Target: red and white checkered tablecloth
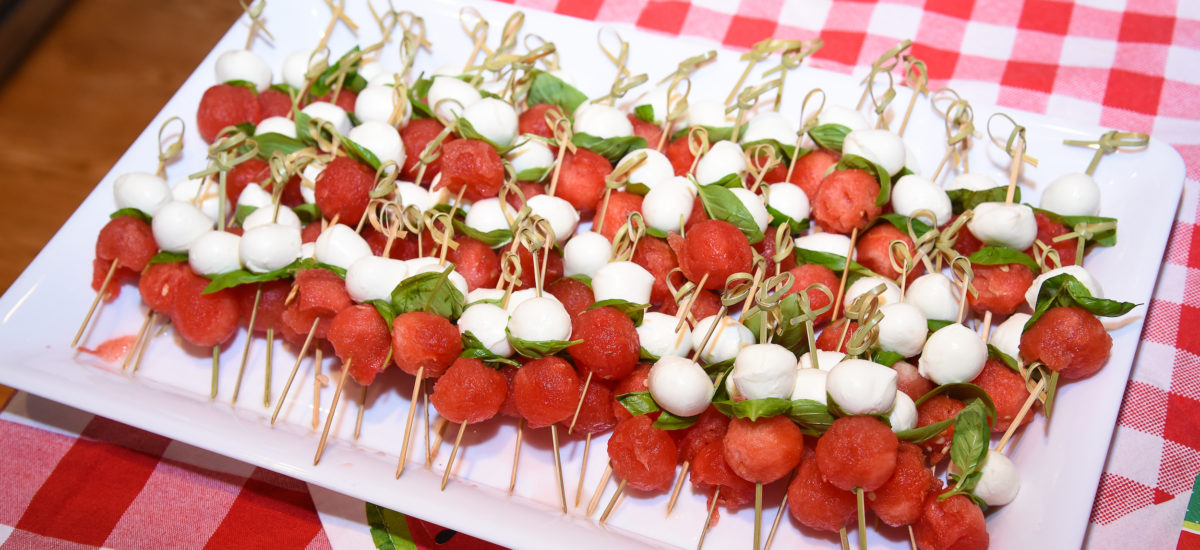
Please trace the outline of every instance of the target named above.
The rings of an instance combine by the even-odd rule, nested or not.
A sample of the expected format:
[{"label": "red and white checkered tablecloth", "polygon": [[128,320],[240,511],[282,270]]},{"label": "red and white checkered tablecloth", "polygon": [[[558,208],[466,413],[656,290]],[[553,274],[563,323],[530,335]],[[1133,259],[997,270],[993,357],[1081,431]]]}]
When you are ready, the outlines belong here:
[{"label": "red and white checkered tablecloth", "polygon": [[[927,62],[934,87],[951,83],[973,101],[1045,113],[1074,122],[1148,133],[1175,146],[1186,160],[1188,178],[1111,448],[1093,510],[1087,543],[1090,548],[1174,547],[1193,482],[1200,469],[1200,328],[1200,201],[1200,0],[1081,0],[1076,3],[1046,0],[889,0],[859,2],[823,0],[664,1],[628,0],[517,0],[515,5],[599,21],[628,23],[655,32],[701,36],[741,49],[769,36],[805,39],[820,36],[826,45],[808,63],[841,72],[867,64],[902,38],[914,39],[913,54]],[[363,502],[35,397],[18,395],[0,418],[0,548],[278,547],[285,548],[372,547]],[[407,524],[419,548],[494,548],[409,517]]]}]

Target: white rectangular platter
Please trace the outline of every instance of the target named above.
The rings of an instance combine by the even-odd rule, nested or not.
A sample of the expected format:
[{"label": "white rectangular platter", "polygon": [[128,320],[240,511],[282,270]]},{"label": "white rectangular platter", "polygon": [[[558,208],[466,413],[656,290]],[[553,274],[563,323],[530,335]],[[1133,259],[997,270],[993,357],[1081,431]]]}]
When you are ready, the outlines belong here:
[{"label": "white rectangular platter", "polygon": [[[665,496],[629,495],[605,527],[582,512],[606,464],[604,437],[594,441],[585,479],[584,506],[559,514],[548,433],[527,431],[515,496],[506,496],[516,426],[510,421],[496,420],[468,430],[449,488],[437,490],[450,445],[446,444],[430,470],[415,460],[400,480],[393,479],[412,379],[392,368],[371,389],[360,441],[351,442],[359,388],[349,383],[334,423],[330,445],[319,467],[311,465],[318,434],[312,427],[314,365],[306,358],[278,425],[271,429],[263,402],[265,344],[254,342],[238,404],[230,403],[245,332],[223,351],[219,398],[208,399],[210,351],[187,347],[171,330],[154,340],[136,377],[89,355],[74,353],[67,345],[94,294],[89,287],[95,237],[113,209],[112,182],[122,172],[154,170],[157,128],[168,118],[179,115],[188,122],[183,158],[167,169],[172,183],[203,168],[205,148],[193,126],[200,95],[214,83],[214,60],[223,51],[243,47],[248,26],[245,17],[232,28],[0,301],[0,379],[1,383],[373,502],[508,546],[520,548],[694,548],[705,516],[704,498],[686,488],[673,515],[665,517]],[[1079,548],[1142,327],[1140,319],[1114,332],[1111,363],[1095,377],[1062,387],[1050,426],[1039,416],[1019,439],[1013,457],[1025,480],[1016,502],[988,514],[993,548]],[[1103,190],[1102,215],[1120,219],[1120,244],[1090,254],[1087,264],[1112,298],[1146,304],[1150,299],[1182,186],[1183,162],[1169,146],[1154,140],[1143,152],[1109,155],[1095,175]],[[523,28],[556,43],[564,66],[584,92],[593,97],[606,93],[615,70],[596,46],[598,24],[530,10]],[[1008,111],[1029,130],[1030,150],[1042,163],[1026,171],[1025,201],[1036,204],[1039,190],[1063,172],[1083,170],[1093,152],[1061,145],[1063,139],[1096,139],[1105,129],[1056,121],[1040,115]],[[253,49],[277,71],[287,53],[315,46],[330,17],[324,2],[270,2],[265,18],[275,42],[256,41]],[[434,49],[419,58],[417,72],[464,62],[471,47],[458,22],[461,0],[404,3],[425,18]],[[615,27],[632,45],[630,68],[658,80],[685,58],[720,46],[710,41],[648,34],[624,25]],[[825,89],[831,103],[852,106],[859,96],[858,78],[803,67],[790,76],[783,112],[798,121],[802,95],[815,85]],[[112,304],[104,306],[85,341],[90,345],[137,331],[145,310],[131,286]],[[905,139],[928,176],[944,151],[943,123],[921,98]],[[716,63],[694,74],[692,98],[723,98],[742,69],[735,52],[721,50]],[[724,514],[705,542],[709,548],[741,547],[750,544],[753,513],[748,509]],[[366,45],[379,39],[365,4],[354,2],[347,12],[362,27],[357,40],[340,24],[329,43],[335,58],[356,43]],[[803,531],[787,517],[774,544],[776,548],[835,548],[835,539]],[[971,166],[1005,182],[1008,159],[1000,149],[979,138],[972,152]],[[582,440],[567,438],[563,456],[568,498],[573,502],[582,456]],[[271,398],[279,395],[295,350],[277,345]],[[512,7],[491,3],[474,5],[491,23],[493,45]],[[871,547],[907,548],[907,533],[873,530]],[[772,520],[781,490],[767,491],[765,521]],[[996,108],[974,104],[978,127]],[[332,399],[332,383],[321,391],[322,418]],[[383,63],[397,63],[395,41],[384,50]],[[894,110],[907,105],[909,90],[900,87]],[[415,449],[423,448],[424,429],[419,414]],[[335,360],[325,360],[324,374],[337,373]]]}]

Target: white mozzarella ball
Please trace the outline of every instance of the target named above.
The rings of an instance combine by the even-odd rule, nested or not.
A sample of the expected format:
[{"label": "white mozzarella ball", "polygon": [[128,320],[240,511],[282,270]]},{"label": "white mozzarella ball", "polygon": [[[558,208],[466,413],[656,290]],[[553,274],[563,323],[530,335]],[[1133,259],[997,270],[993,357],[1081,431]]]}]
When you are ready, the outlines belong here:
[{"label": "white mozzarella ball", "polygon": [[1104,298],[1104,292],[1098,281],[1082,266],[1071,265],[1047,271],[1037,276],[1025,294],[1026,301],[1032,309],[1036,309],[1036,302],[1042,285],[1046,281],[1058,275],[1067,274],[1075,278],[1096,298]]},{"label": "white mozzarella ball", "polygon": [[440,262],[439,258],[435,256],[424,256],[405,260],[409,277],[416,275],[419,271],[422,272],[427,268],[431,266],[438,266],[437,273],[443,271],[444,267]]},{"label": "white mozzarella ball", "polygon": [[1019,346],[1025,323],[1030,319],[1031,315],[1024,313],[1014,313],[1007,319],[992,329],[989,336],[990,343],[1000,351],[1015,359],[1019,357]]},{"label": "white mozzarella ball", "polygon": [[834,366],[829,372],[827,382],[827,392],[842,410],[851,415],[869,415],[885,413],[891,409],[896,399],[898,376],[895,370],[881,364],[859,359],[848,359]]},{"label": "white mozzarella ball", "polygon": [[280,206],[277,212],[273,204],[268,204],[267,206],[261,207],[250,214],[243,220],[242,226],[243,230],[248,230],[265,224],[274,223],[295,228],[299,231],[302,227],[301,221],[294,211],[285,206]]},{"label": "white mozzarella ball", "polygon": [[742,348],[755,342],[754,334],[746,327],[736,320],[726,316],[721,318],[720,323],[713,327],[717,320],[717,316],[713,315],[700,320],[693,329],[692,336],[692,349],[699,349],[711,327],[712,335],[705,344],[700,354],[700,359],[708,364],[715,363],[735,358]]},{"label": "white mozzarella ball", "polygon": [[452,121],[463,113],[466,108],[482,99],[482,95],[471,85],[452,76],[437,76],[433,80],[427,94],[428,105],[433,108],[437,117],[446,121]]},{"label": "white mozzarella ball", "polygon": [[897,391],[895,401],[889,413],[889,420],[891,425],[891,429],[895,432],[899,432],[912,429],[917,427],[918,419],[918,412],[914,401],[905,392]]},{"label": "white mozzarella ball", "polygon": [[910,147],[906,147],[905,155],[906,153],[905,167],[914,174],[921,175],[921,169],[915,151]]},{"label": "white mozzarella ball", "polygon": [[[660,124],[664,119],[668,112],[668,88],[660,87],[647,92],[637,100],[631,108],[631,112],[635,111],[640,107],[645,106],[649,106],[652,110],[653,123]],[[673,107],[676,102],[672,102]]]},{"label": "white mozzarella ball", "polygon": [[703,126],[714,128],[731,127],[734,121],[725,113],[725,106],[722,102],[714,100],[689,101],[687,116],[687,123],[688,127]]},{"label": "white mozzarella ball", "polygon": [[532,170],[546,170],[552,167],[556,159],[554,154],[544,142],[531,138],[527,134],[520,137],[521,143],[508,152],[505,157],[512,165],[516,174]]},{"label": "white mozzarella ball", "polygon": [[981,372],[987,359],[987,346],[977,333],[962,324],[956,323],[942,328],[932,334],[926,342],[918,363],[918,370],[921,375],[938,385],[971,381]]},{"label": "white mozzarella ball", "polygon": [[865,116],[859,111],[836,105],[826,105],[820,112],[817,117],[817,121],[818,125],[834,124],[839,124],[848,128],[852,131],[867,129],[871,127]]},{"label": "white mozzarella ball", "polygon": [[936,225],[941,226],[949,222],[953,215],[952,205],[949,197],[943,189],[926,178],[914,175],[907,175],[900,178],[893,187],[891,198],[893,207],[896,213],[909,217],[919,210],[930,210],[936,217]]},{"label": "white mozzarella ball", "polygon": [[[536,289],[532,288],[514,291],[510,294],[506,309],[510,315],[522,304],[526,301],[538,297]],[[546,293],[543,297],[558,301],[553,295]]]},{"label": "white mozzarella ball", "polygon": [[229,50],[220,55],[216,61],[215,66],[217,81],[223,83],[240,80],[248,82],[254,85],[257,91],[264,91],[271,85],[272,73],[270,67],[256,54],[247,50]]},{"label": "white mozzarella ball", "polygon": [[427,189],[414,183],[400,181],[402,182],[396,182],[395,187],[401,205],[405,207],[410,206],[416,206],[421,212],[425,212],[433,208],[438,202],[436,197]]},{"label": "white mozzarella ball", "polygon": [[382,165],[388,162],[395,162],[398,167],[402,167],[407,156],[399,132],[392,126],[384,122],[372,121],[365,121],[360,125],[350,129],[347,138],[365,148],[375,155]]},{"label": "white mozzarella ball", "polygon": [[708,185],[716,182],[730,174],[736,174],[740,177],[746,173],[747,165],[743,151],[740,146],[731,141],[723,140],[713,144],[707,153],[702,156],[696,166],[695,175],[697,182],[701,185]]},{"label": "white mozzarella ball", "polygon": [[643,219],[648,227],[665,232],[670,231],[679,232],[691,213],[694,200],[693,196],[686,187],[673,183],[665,183],[652,188],[645,196],[642,205],[642,213]]},{"label": "white mozzarella ball", "polygon": [[997,202],[988,202],[977,205],[974,209],[974,215],[967,225],[972,234],[985,244],[1001,246],[1024,251],[1032,245],[1037,235],[1037,225],[1032,208],[1022,204],[1008,204]]},{"label": "white mozzarella ball", "polygon": [[564,275],[568,276],[580,274],[593,278],[599,269],[607,264],[612,257],[612,245],[608,239],[599,233],[589,231],[575,236],[568,241],[564,247]]},{"label": "white mozzarella ball", "polygon": [[641,163],[627,173],[627,184],[640,184],[652,190],[661,183],[674,177],[674,170],[671,163],[664,154],[656,150],[648,148],[644,148],[628,152],[618,163],[615,169],[623,169],[621,167]]},{"label": "white mozzarella ball", "polygon": [[576,110],[572,128],[575,134],[584,133],[602,139],[607,139],[617,137],[627,137],[633,135],[633,124],[628,120],[623,112],[616,108],[605,104],[587,103]]},{"label": "white mozzarella ball", "polygon": [[265,273],[285,267],[303,255],[300,231],[296,228],[277,224],[265,224],[245,231],[240,241],[239,256],[242,263],[250,272]]},{"label": "white mozzarella ball", "polygon": [[526,203],[533,213],[549,222],[557,243],[561,244],[565,242],[574,234],[580,218],[577,210],[568,202],[564,199],[546,194],[541,194],[528,199]]},{"label": "white mozzarella ball", "polygon": [[549,341],[563,341],[568,340],[572,330],[571,318],[561,303],[556,300],[546,297],[533,297],[524,301],[512,311],[508,326],[509,331],[513,337],[530,342]]},{"label": "white mozzarella ball", "polygon": [[706,410],[715,391],[709,377],[698,363],[684,357],[666,356],[657,361],[649,370],[647,382],[651,395],[659,406],[674,415],[681,417],[697,416]]},{"label": "white mozzarella ball", "polygon": [[503,300],[505,293],[504,289],[486,288],[477,288],[477,289],[469,291],[466,297],[466,304],[470,305],[476,302],[494,300],[499,301]]},{"label": "white mozzarella ball", "polygon": [[[770,184],[767,195],[767,205],[798,222],[808,218],[811,212],[810,202],[806,194],[800,187],[788,182]],[[838,255],[844,255],[845,249]]]},{"label": "white mozzarella ball", "polygon": [[178,253],[187,252],[192,243],[202,235],[213,229],[213,220],[189,202],[177,201],[171,201],[159,208],[153,215],[151,227],[154,238],[160,249],[165,251]]},{"label": "white mozzarella ball", "polygon": [[755,193],[747,189],[739,188],[730,189],[734,195],[742,204],[748,212],[760,231],[765,231],[769,223],[770,216],[767,210],[762,196]]},{"label": "white mozzarella ball", "polygon": [[[395,95],[396,87],[386,85],[369,85],[358,94],[355,102],[354,111],[357,118],[363,122],[378,122],[391,125],[392,117],[396,114],[397,102]],[[404,122],[403,118],[410,112],[409,103],[406,98],[401,98],[399,107],[404,110],[401,114],[401,126]]]},{"label": "white mozzarella ball", "polygon": [[903,302],[914,305],[922,311],[927,320],[952,321],[957,320],[959,308],[959,301],[956,295],[954,283],[945,275],[941,273],[929,273],[919,277],[909,284]]},{"label": "white mozzarella ball", "polygon": [[592,289],[597,302],[612,299],[619,299],[636,304],[649,304],[651,291],[655,279],[651,273],[641,266],[631,261],[609,262],[598,269],[592,278]]},{"label": "white mozzarella ball", "polygon": [[[1018,470],[1009,458],[1003,454],[994,450],[989,450],[981,471],[981,476],[978,483],[972,493],[990,506],[1000,506],[1008,504],[1015,500],[1020,488],[1020,476]],[[949,468],[950,473],[961,474],[962,470],[952,461]]]},{"label": "white mozzarella ball", "polygon": [[317,261],[346,269],[360,258],[373,255],[371,248],[363,238],[348,226],[341,224],[334,224],[321,233],[315,242],[315,256]]},{"label": "white mozzarella ball", "polygon": [[[171,189],[172,199],[176,201],[194,203],[199,199],[199,209],[214,222],[220,216],[220,206],[224,203],[226,215],[230,214],[229,203],[219,192],[219,183],[214,180],[188,179],[179,180]],[[202,182],[204,186],[201,191]]]},{"label": "white mozzarella ball", "polygon": [[259,184],[255,183],[251,183],[246,186],[238,197],[237,202],[238,207],[262,208],[273,204],[271,193],[263,190]]},{"label": "white mozzarella ball", "polygon": [[895,283],[888,279],[880,277],[864,277],[857,280],[846,289],[843,302],[847,309],[852,305],[857,298],[875,289],[880,285],[884,285],[884,291],[878,295],[878,302],[879,306],[898,303],[901,301],[899,288]]},{"label": "white mozzarella ball", "polygon": [[291,138],[296,138],[296,133],[295,122],[282,116],[274,116],[265,119],[256,126],[254,136],[260,136],[270,133],[276,133]]},{"label": "white mozzarella ball", "polygon": [[341,107],[329,102],[317,101],[306,106],[300,111],[314,119],[324,120],[332,124],[337,133],[344,136],[348,134],[351,129],[351,122],[347,114]]},{"label": "white mozzarella ball", "polygon": [[518,119],[516,111],[511,104],[496,98],[487,97],[475,102],[466,108],[461,116],[468,121],[476,132],[495,145],[501,147],[507,147],[513,143],[517,135],[518,129]]},{"label": "white mozzarella ball", "polygon": [[945,190],[948,191],[962,189],[973,191],[982,191],[994,188],[1000,186],[995,180],[985,174],[974,172],[968,172],[957,176],[945,185]]},{"label": "white mozzarella ball", "polygon": [[[831,351],[817,350],[816,355],[817,364],[816,367],[820,370],[827,371],[831,369],[846,358],[846,354],[836,351]],[[797,366],[798,369],[810,369],[814,367],[812,363],[812,352],[807,352],[798,359]]]},{"label": "white mozzarella ball", "polygon": [[772,111],[766,111],[751,118],[740,138],[740,142],[744,144],[769,139],[774,140],[783,145],[793,145],[797,137],[797,130],[791,120],[779,113]]},{"label": "white mozzarella ball", "polygon": [[206,233],[194,240],[189,250],[188,261],[193,271],[201,275],[216,275],[241,269],[242,265],[239,259],[239,247],[240,237],[229,232],[213,230]]},{"label": "white mozzarella ball", "polygon": [[850,154],[862,157],[878,164],[885,169],[892,175],[897,174],[904,167],[906,159],[906,148],[900,137],[888,130],[876,129],[863,129],[853,131],[844,138],[843,145],[843,154]]},{"label": "white mozzarella ball", "polygon": [[1042,209],[1048,210],[1064,216],[1096,216],[1100,209],[1100,189],[1093,177],[1084,173],[1076,172],[1063,175],[1051,183],[1043,192],[1040,205]]},{"label": "white mozzarella ball", "polygon": [[899,353],[904,357],[913,357],[921,352],[928,332],[927,321],[922,311],[915,306],[905,303],[888,303],[878,310],[883,313],[883,317],[877,326],[879,327],[878,345],[882,350]]},{"label": "white mozzarella ball", "polygon": [[377,61],[369,61],[361,64],[357,72],[364,79],[368,81],[369,86],[372,80],[382,80],[385,76],[388,82],[392,82],[395,73],[391,73],[385,70],[382,64]]},{"label": "white mozzarella ball", "polygon": [[517,213],[507,202],[503,202],[496,198],[488,198],[473,203],[467,212],[464,221],[467,226],[480,232],[487,233],[498,230],[512,230],[506,217],[505,212],[515,218]]},{"label": "white mozzarella ball", "polygon": [[[833,254],[845,258],[847,251],[851,250],[851,241],[848,236],[826,232],[820,233],[813,233],[795,238],[794,242],[796,249],[803,249],[818,252]],[[857,251],[856,249],[851,252],[851,259],[857,259]]]},{"label": "white mozzarella ball", "polygon": [[345,280],[345,287],[350,297],[357,302],[365,302],[371,300],[381,300],[390,301],[392,291],[407,277],[407,268],[404,261],[395,259],[375,256],[364,256],[356,261],[347,268]]},{"label": "white mozzarella ball", "polygon": [[283,82],[297,89],[303,89],[307,82],[307,78],[306,74],[310,67],[310,60],[312,52],[301,50],[297,50],[289,54],[284,60],[281,70]]},{"label": "white mozzarella ball", "polygon": [[438,66],[432,74],[435,78],[441,76],[452,77],[456,77],[462,74],[461,67],[450,64]]},{"label": "white mozzarella ball", "polygon": [[796,369],[793,388],[789,397],[793,401],[802,399],[814,401],[827,405],[827,389],[828,371],[820,369],[802,368]]},{"label": "white mozzarella ball", "polygon": [[461,335],[470,332],[491,352],[504,358],[513,354],[513,350],[507,339],[505,329],[509,321],[509,315],[506,310],[490,303],[479,303],[466,308],[457,323]]},{"label": "white mozzarella ball", "polygon": [[113,185],[114,199],[117,209],[134,208],[146,214],[151,215],[172,199],[172,193],[165,180],[156,175],[144,172],[130,172],[120,176],[115,180]]},{"label": "white mozzarella ball", "polygon": [[777,398],[789,398],[794,387],[796,375],[796,357],[791,351],[777,344],[764,343],[747,345],[738,352],[731,375],[740,393],[748,399]]},{"label": "white mozzarella ball", "polygon": [[310,204],[315,203],[315,184],[316,180],[325,168],[324,164],[317,162],[311,162],[305,166],[301,172],[301,186],[300,188],[302,197],[305,203]]},{"label": "white mozzarella ball", "polygon": [[657,357],[677,356],[684,357],[691,351],[691,331],[687,323],[683,323],[679,331],[674,330],[678,322],[674,316],[656,312],[645,312],[642,323],[636,328],[639,338],[640,346],[649,353]]},{"label": "white mozzarella ball", "polygon": [[311,259],[315,260],[315,243],[311,242],[306,243],[302,243],[301,248],[298,259]]}]

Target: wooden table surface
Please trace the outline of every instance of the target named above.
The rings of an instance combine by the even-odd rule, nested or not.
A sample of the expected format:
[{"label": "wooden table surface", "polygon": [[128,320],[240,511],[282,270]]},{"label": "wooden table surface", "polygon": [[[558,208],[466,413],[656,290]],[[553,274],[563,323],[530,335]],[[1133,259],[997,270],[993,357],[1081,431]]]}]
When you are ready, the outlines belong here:
[{"label": "wooden table surface", "polygon": [[[0,241],[0,291],[6,290],[75,209],[241,13],[237,0],[206,0],[179,2],[140,0],[77,0],[62,14],[0,90],[0,134],[5,142],[0,152],[3,181],[0,192]],[[90,270],[92,257],[75,259],[66,267]]]}]

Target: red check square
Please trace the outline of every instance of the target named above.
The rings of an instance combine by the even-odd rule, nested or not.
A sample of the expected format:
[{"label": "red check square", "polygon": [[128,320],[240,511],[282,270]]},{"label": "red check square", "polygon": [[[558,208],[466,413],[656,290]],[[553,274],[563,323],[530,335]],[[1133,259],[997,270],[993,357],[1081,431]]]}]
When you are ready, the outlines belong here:
[{"label": "red check square", "polygon": [[1153,76],[1117,69],[1113,69],[1110,74],[1104,99],[1105,105],[1151,115],[1156,114],[1164,81],[1163,76]]},{"label": "red check square", "polygon": [[1034,30],[1061,35],[1066,34],[1071,19],[1073,4],[1065,2],[1042,0],[1028,0],[1024,5],[1018,25],[1022,29]]},{"label": "red check square", "polygon": [[636,21],[637,26],[673,34],[678,34],[682,28],[690,6],[689,2],[661,1],[652,1],[647,4]]},{"label": "red check square", "polygon": [[722,43],[731,46],[749,49],[753,44],[773,35],[777,26],[776,22],[757,18],[734,15],[732,19],[728,30]]},{"label": "red check square", "polygon": [[1131,12],[1127,12],[1123,15],[1118,39],[1122,42],[1143,42],[1165,44],[1171,44],[1174,32],[1175,18]]}]

